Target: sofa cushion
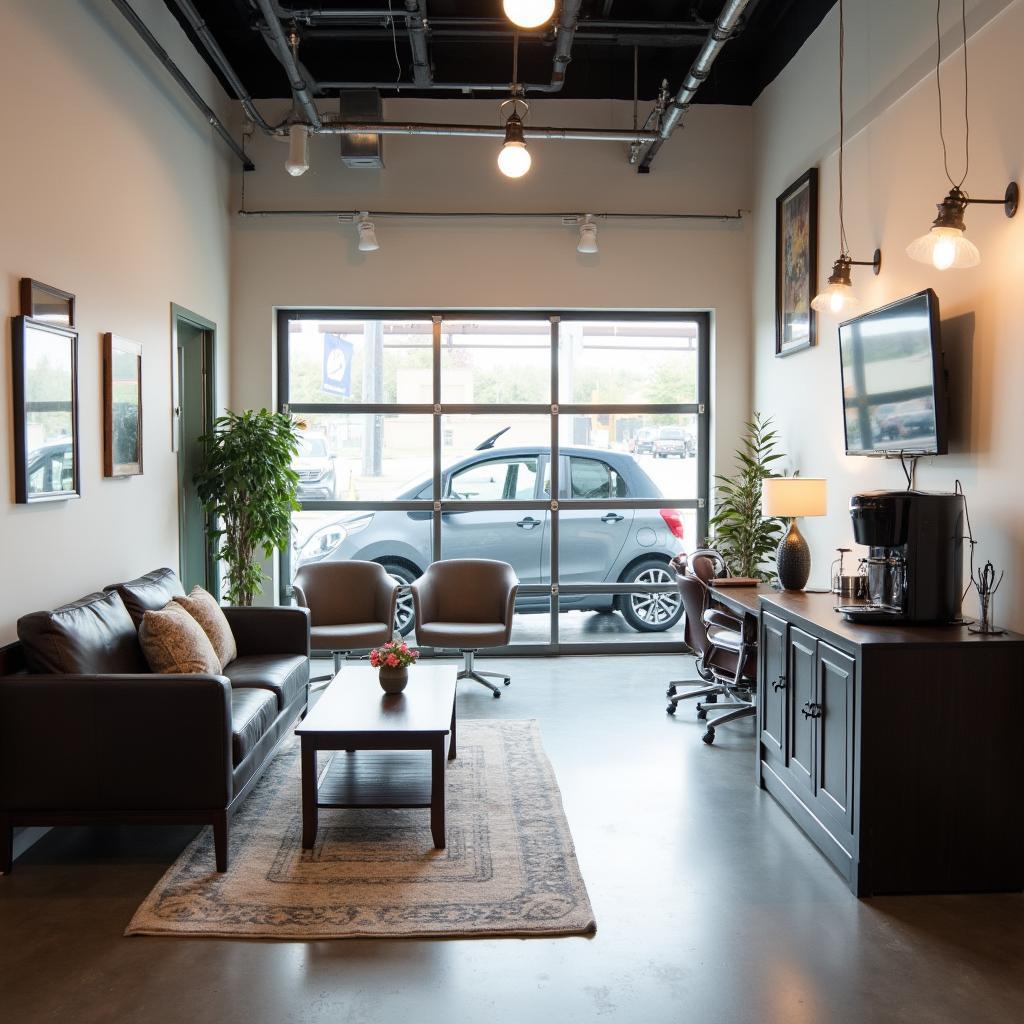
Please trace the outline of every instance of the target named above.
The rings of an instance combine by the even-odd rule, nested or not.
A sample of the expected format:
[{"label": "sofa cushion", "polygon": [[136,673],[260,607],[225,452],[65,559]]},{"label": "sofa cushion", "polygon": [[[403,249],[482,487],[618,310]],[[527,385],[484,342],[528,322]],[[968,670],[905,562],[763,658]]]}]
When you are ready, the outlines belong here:
[{"label": "sofa cushion", "polygon": [[175,597],[184,596],[185,592],[174,570],[167,568],[160,568],[152,571],[134,580],[107,586],[106,591],[116,590],[120,595],[129,614],[138,630],[145,612],[151,610],[161,610]]},{"label": "sofa cushion", "polygon": [[139,643],[151,670],[157,673],[220,675],[221,670],[220,662],[209,639],[197,621],[182,606],[171,600],[163,610],[145,611],[138,634]]},{"label": "sofa cushion", "polygon": [[278,711],[283,710],[303,692],[309,677],[309,663],[307,657],[288,655],[247,655],[238,658],[225,667],[224,672],[234,688],[253,688],[272,692],[276,697]]},{"label": "sofa cushion", "polygon": [[18,619],[17,631],[29,672],[78,674],[137,673],[148,671],[135,628],[120,596],[116,592],[94,593],[51,611],[39,611]]},{"label": "sofa cushion", "polygon": [[222,669],[237,657],[236,643],[229,624],[219,604],[214,597],[197,584],[188,596],[175,596],[174,601],[185,608],[199,624],[209,639],[218,657]]},{"label": "sofa cushion", "polygon": [[232,750],[233,766],[237,767],[253,749],[274,721],[278,713],[277,702],[273,693],[267,690],[248,688],[232,689],[231,699],[232,711]]}]

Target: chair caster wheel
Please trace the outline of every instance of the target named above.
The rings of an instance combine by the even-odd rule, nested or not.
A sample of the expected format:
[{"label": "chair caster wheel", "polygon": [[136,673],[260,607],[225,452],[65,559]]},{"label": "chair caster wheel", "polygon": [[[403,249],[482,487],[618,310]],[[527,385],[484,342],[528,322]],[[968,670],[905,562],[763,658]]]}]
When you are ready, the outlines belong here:
[{"label": "chair caster wheel", "polygon": [[509,677],[505,677],[503,681],[504,686],[509,686],[511,681]]},{"label": "chair caster wheel", "polygon": [[702,737],[703,742],[708,745],[713,744],[715,737],[715,729],[710,726]]},{"label": "chair caster wheel", "polygon": [[501,692],[497,690],[493,692],[493,696],[496,700],[497,699],[501,697]]},{"label": "chair caster wheel", "polygon": [[666,697],[672,697],[677,693],[675,684],[670,684],[666,691]]},{"label": "chair caster wheel", "polygon": [[699,708],[696,714],[697,719],[702,721],[707,719],[707,709]]},{"label": "chair caster wheel", "polygon": [[675,715],[678,706],[674,703],[669,703],[666,708],[666,713],[670,715]]},{"label": "chair caster wheel", "polygon": [[718,694],[712,693],[707,696],[703,703],[708,704],[714,704],[718,702]]}]

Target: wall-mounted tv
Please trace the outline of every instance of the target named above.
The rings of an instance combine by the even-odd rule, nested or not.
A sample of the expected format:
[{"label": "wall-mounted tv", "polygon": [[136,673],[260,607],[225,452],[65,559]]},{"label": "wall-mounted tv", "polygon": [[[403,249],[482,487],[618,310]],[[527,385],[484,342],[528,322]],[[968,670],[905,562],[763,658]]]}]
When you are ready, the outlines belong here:
[{"label": "wall-mounted tv", "polygon": [[880,455],[902,453],[909,455],[946,454],[948,449],[947,426],[947,395],[940,336],[938,298],[930,288],[840,324],[839,333],[843,391],[846,450],[847,455]]}]

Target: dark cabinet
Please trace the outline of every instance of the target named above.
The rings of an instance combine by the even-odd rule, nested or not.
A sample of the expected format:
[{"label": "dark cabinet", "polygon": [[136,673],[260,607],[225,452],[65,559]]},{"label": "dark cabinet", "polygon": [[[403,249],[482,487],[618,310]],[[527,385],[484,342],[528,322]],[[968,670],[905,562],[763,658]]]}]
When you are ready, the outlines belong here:
[{"label": "dark cabinet", "polygon": [[853,706],[855,690],[855,659],[819,640],[816,657],[816,694],[809,718],[815,723],[815,796],[819,812],[834,821],[847,835],[853,832]]},{"label": "dark cabinet", "polygon": [[787,764],[794,784],[813,795],[815,781],[814,753],[815,743],[815,722],[808,709],[813,707],[816,697],[816,639],[793,625],[789,630],[788,646],[789,686],[787,708]]},{"label": "dark cabinet", "polygon": [[765,680],[761,711],[759,732],[763,755],[778,763],[784,763],[786,727],[787,650],[786,646],[787,622],[767,612],[761,616],[760,647]]}]

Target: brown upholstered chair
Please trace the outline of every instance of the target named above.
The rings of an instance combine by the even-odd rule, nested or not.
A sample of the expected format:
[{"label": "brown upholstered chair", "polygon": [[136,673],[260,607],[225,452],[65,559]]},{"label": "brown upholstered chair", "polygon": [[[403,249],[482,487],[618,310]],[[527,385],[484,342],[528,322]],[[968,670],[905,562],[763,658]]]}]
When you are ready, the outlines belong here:
[{"label": "brown upholstered chair", "polygon": [[433,563],[422,576],[411,585],[415,612],[417,643],[424,646],[458,649],[466,661],[458,679],[470,678],[490,689],[496,699],[501,696],[500,688],[489,682],[487,678],[501,678],[507,687],[511,678],[503,673],[484,672],[474,668],[474,656],[479,649],[506,646],[510,638],[514,606],[519,581],[511,565],[500,561],[483,559],[453,559]]},{"label": "brown upholstered chair", "polygon": [[[309,609],[311,620],[310,642],[313,650],[330,651],[334,659],[334,673],[340,672],[342,655],[347,652],[372,648],[391,640],[393,633],[396,608],[400,586],[379,563],[349,559],[348,561],[310,563],[299,569],[291,586],[298,605]],[[332,677],[317,677],[317,683]]]}]

